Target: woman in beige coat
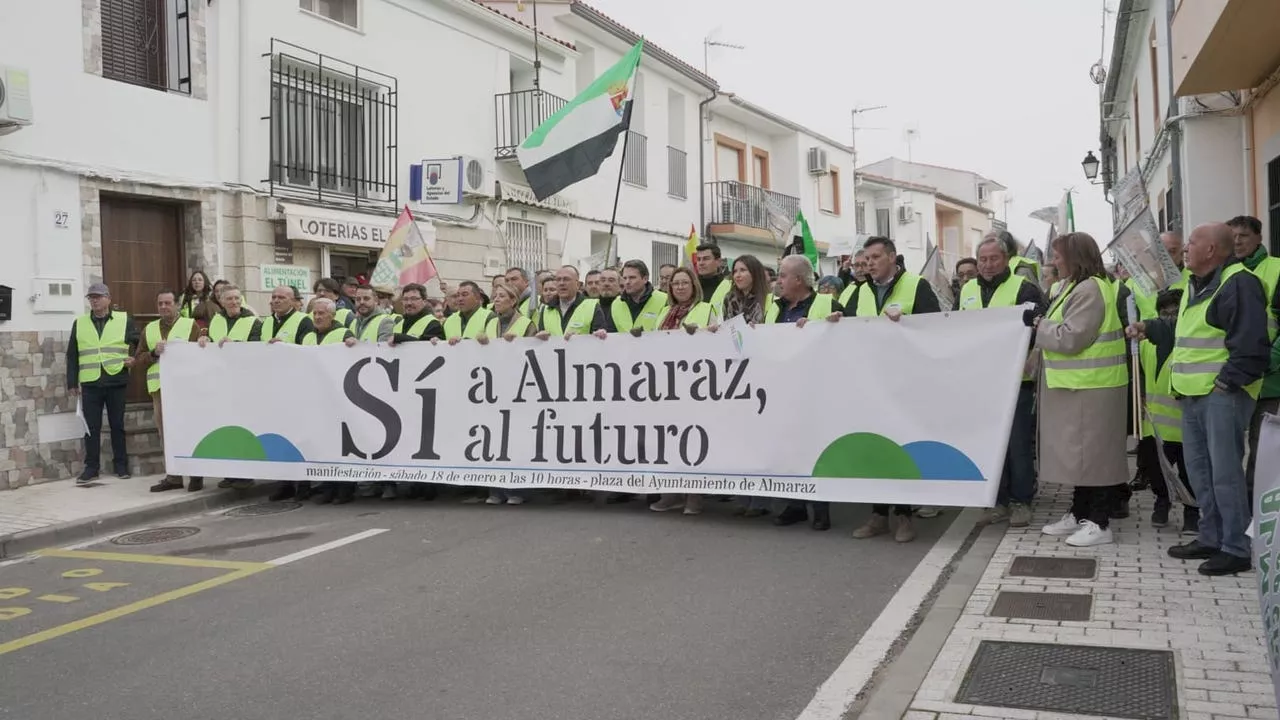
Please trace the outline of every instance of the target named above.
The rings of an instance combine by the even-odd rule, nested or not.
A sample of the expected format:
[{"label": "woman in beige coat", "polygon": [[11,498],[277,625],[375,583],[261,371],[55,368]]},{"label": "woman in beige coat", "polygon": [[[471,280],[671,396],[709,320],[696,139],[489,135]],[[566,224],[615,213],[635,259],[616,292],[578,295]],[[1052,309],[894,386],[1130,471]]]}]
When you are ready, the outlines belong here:
[{"label": "woman in beige coat", "polygon": [[[1128,474],[1125,450],[1127,394],[1123,332],[1115,299],[1116,287],[1107,277],[1098,247],[1091,235],[1073,232],[1053,240],[1054,263],[1064,288],[1051,302],[1048,314],[1036,322],[1035,345],[1040,366],[1038,391],[1039,419],[1039,477],[1042,482],[1073,486],[1072,509],[1061,519],[1043,528],[1045,535],[1066,536],[1068,545],[1089,546],[1113,542],[1108,513],[1118,500]],[[1046,359],[1052,368],[1090,368],[1085,390],[1050,386],[1046,376]]]}]

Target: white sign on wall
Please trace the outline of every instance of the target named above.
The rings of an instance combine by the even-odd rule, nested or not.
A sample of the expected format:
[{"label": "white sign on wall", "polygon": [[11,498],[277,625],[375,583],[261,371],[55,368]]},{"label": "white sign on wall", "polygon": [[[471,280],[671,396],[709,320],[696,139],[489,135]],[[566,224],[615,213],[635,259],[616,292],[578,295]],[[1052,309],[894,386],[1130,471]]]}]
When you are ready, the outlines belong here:
[{"label": "white sign on wall", "polygon": [[425,204],[462,204],[462,180],[463,162],[461,158],[455,158],[429,159],[422,161],[422,191],[420,203]]},{"label": "white sign on wall", "polygon": [[310,269],[302,266],[288,265],[263,265],[260,267],[262,290],[269,292],[279,286],[291,286],[296,288],[304,295],[310,292],[311,285],[310,278]]}]

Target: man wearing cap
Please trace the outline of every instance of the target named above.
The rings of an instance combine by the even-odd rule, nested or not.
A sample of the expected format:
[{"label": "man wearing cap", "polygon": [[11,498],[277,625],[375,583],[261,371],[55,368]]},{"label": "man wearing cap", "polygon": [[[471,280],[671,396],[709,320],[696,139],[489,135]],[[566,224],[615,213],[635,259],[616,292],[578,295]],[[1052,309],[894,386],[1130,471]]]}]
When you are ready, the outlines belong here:
[{"label": "man wearing cap", "polygon": [[84,486],[99,476],[100,466],[102,416],[105,408],[111,433],[113,461],[116,476],[121,479],[130,479],[124,424],[124,417],[129,373],[140,338],[132,319],[126,312],[112,309],[109,289],[104,283],[92,283],[86,292],[91,311],[73,321],[66,357],[68,394],[81,396],[84,419],[88,428],[85,449],[84,467],[76,482]]}]

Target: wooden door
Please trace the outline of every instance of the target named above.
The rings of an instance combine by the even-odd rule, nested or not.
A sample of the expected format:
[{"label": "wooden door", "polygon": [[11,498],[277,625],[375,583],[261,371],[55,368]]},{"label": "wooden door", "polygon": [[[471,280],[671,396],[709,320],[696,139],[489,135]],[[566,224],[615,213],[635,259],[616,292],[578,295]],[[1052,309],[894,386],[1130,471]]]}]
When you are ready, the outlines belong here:
[{"label": "wooden door", "polygon": [[[147,324],[156,318],[155,297],[161,289],[171,289],[179,293],[185,284],[182,269],[181,205],[175,204],[103,195],[101,199],[102,229],[102,250],[104,281],[111,291],[113,308],[130,312],[141,335]],[[144,370],[140,366],[134,368],[130,382],[129,402],[148,401]]]}]

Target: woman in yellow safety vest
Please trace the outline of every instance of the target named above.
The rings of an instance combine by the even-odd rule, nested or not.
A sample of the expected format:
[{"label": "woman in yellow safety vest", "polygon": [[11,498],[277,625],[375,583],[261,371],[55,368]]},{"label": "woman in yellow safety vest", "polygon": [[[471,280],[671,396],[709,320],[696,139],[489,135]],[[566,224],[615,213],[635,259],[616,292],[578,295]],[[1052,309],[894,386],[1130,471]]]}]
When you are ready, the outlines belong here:
[{"label": "woman in yellow safety vest", "polygon": [[[690,268],[680,267],[673,272],[670,283],[671,291],[669,304],[659,312],[656,322],[656,330],[675,330],[683,327],[691,334],[699,328],[706,328],[718,324],[718,316],[711,303],[703,300],[700,284],[695,274]],[[633,329],[633,334],[640,334]]]},{"label": "woman in yellow safety vest", "polygon": [[[731,273],[732,287],[725,297],[721,307],[715,308],[722,319],[729,319],[740,316],[750,324],[763,324],[769,308],[772,304],[771,283],[768,273],[763,264],[754,255],[741,255],[734,260]],[[752,516],[765,514],[761,512]]]},{"label": "woman in yellow safety vest", "polygon": [[518,311],[517,306],[519,295],[510,285],[504,282],[496,282],[492,288],[491,303],[492,313],[486,324],[484,332],[475,338],[478,343],[487,344],[491,338],[501,338],[510,342],[519,337],[530,337],[536,335],[537,329],[531,320]]},{"label": "woman in yellow safety vest", "polygon": [[1065,287],[1050,303],[1047,315],[1035,319],[1035,347],[1042,352],[1038,394],[1040,434],[1038,440],[1040,481],[1074,487],[1072,508],[1060,519],[1042,528],[1043,534],[1067,537],[1067,544],[1079,547],[1113,542],[1109,511],[1118,503],[1128,474],[1125,450],[1128,388],[1126,343],[1117,304],[1117,285],[1108,279],[1097,244],[1087,233],[1069,233],[1053,240],[1054,263]]}]

